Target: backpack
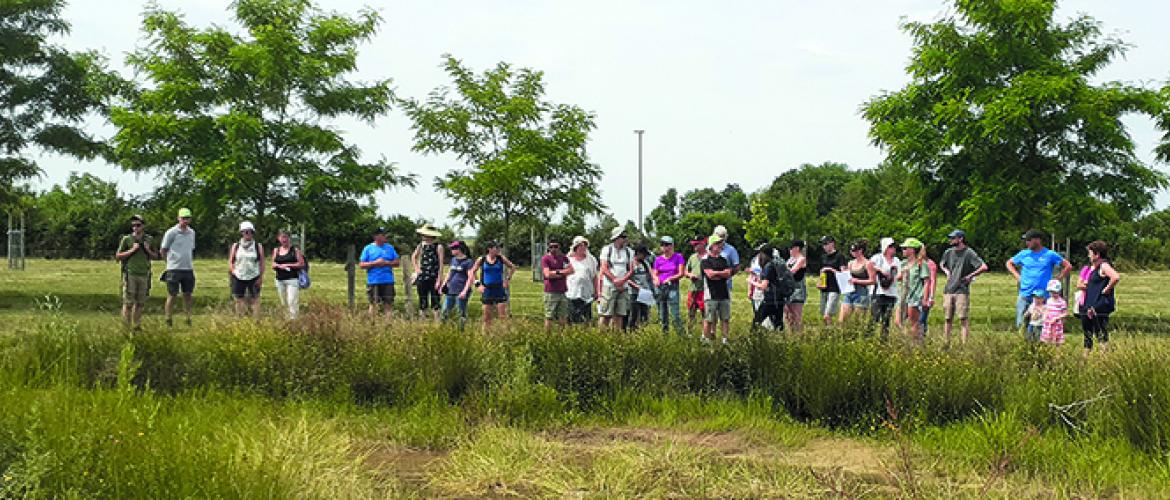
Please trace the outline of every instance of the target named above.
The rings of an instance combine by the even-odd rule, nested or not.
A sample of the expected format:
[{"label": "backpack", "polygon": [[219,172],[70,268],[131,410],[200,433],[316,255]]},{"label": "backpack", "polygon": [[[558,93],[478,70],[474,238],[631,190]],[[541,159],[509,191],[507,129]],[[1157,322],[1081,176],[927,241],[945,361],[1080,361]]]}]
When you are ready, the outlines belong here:
[{"label": "backpack", "polygon": [[793,275],[786,265],[781,264],[776,261],[771,261],[768,265],[775,269],[776,273],[779,278],[774,285],[769,282],[769,286],[773,286],[778,300],[783,301],[787,300],[796,291],[796,282]]}]

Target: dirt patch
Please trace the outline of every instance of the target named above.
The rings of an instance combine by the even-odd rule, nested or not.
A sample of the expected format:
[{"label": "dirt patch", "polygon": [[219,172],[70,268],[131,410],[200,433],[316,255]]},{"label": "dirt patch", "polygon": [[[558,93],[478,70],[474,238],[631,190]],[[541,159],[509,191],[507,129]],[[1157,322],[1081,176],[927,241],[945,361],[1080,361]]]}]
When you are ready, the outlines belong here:
[{"label": "dirt patch", "polygon": [[378,474],[392,475],[413,489],[421,489],[426,486],[428,469],[447,455],[447,453],[427,450],[422,450],[374,442],[365,445],[362,450],[365,457],[365,465]]},{"label": "dirt patch", "polygon": [[765,452],[767,448],[756,445],[737,432],[689,432],[648,428],[587,428],[552,432],[546,434],[547,439],[563,442],[572,446],[603,447],[617,443],[632,443],[657,444],[673,442],[711,450],[723,455],[731,456],[743,454],[748,451]]}]

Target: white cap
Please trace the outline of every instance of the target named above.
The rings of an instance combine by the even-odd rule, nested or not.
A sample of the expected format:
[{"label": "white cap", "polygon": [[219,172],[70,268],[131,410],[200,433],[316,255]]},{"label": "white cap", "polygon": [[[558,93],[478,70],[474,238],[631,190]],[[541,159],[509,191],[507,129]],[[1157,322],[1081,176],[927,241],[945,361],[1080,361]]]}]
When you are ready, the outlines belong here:
[{"label": "white cap", "polygon": [[1047,284],[1046,290],[1049,292],[1060,293],[1062,290],[1062,286],[1060,281],[1056,280],[1050,280]]},{"label": "white cap", "polygon": [[890,237],[885,237],[880,240],[880,249],[883,254],[887,248],[895,244],[895,240]]},{"label": "white cap", "polygon": [[255,230],[253,223],[249,221],[244,221],[242,222],[241,222],[239,227],[239,231],[242,232],[246,230],[250,230],[254,232]]},{"label": "white cap", "polygon": [[713,234],[718,236],[723,239],[726,239],[728,232],[725,226],[719,225],[714,228]]}]

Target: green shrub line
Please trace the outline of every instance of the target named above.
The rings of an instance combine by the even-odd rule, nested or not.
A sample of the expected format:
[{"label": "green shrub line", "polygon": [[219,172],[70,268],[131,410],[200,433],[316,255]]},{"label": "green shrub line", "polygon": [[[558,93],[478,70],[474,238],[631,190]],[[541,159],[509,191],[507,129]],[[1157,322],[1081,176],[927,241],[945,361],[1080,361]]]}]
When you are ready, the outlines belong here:
[{"label": "green shrub line", "polygon": [[1089,436],[1123,439],[1154,457],[1170,453],[1170,350],[1160,340],[1115,341],[1115,351],[1086,361],[1073,346],[1060,349],[1024,345],[1017,340],[988,334],[965,348],[948,351],[880,343],[858,330],[827,330],[798,337],[735,331],[730,346],[705,346],[693,340],[651,332],[616,334],[574,329],[547,335],[533,325],[518,324],[512,330],[485,335],[414,324],[372,325],[345,315],[322,313],[291,326],[275,322],[222,322],[200,334],[176,336],[165,333],[126,334],[93,326],[84,329],[53,314],[0,337],[0,385],[43,388],[64,384],[78,387],[138,389],[168,395],[205,390],[223,390],[280,399],[342,401],[370,407],[405,406],[431,399],[462,405],[511,424],[540,424],[565,420],[566,415],[608,415],[630,394],[648,397],[678,396],[767,398],[777,415],[836,429],[879,430],[888,418],[887,401],[895,410],[903,427],[941,426],[999,414],[1010,414],[1021,425],[1044,432],[1061,432],[1073,439]]}]

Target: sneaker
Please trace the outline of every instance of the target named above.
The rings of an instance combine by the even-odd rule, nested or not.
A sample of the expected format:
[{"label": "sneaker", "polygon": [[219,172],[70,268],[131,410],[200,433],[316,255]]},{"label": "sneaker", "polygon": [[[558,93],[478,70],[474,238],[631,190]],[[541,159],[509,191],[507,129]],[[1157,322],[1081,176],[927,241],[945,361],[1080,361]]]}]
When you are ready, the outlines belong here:
[{"label": "sneaker", "polygon": [[167,327],[173,327],[173,322],[172,318],[166,318],[165,322]]},{"label": "sneaker", "polygon": [[723,337],[722,340],[722,344],[724,345],[728,345],[729,343],[728,339],[727,337]]},{"label": "sneaker", "polygon": [[704,336],[699,336],[700,340],[703,345],[709,345],[713,342],[708,337]]}]

